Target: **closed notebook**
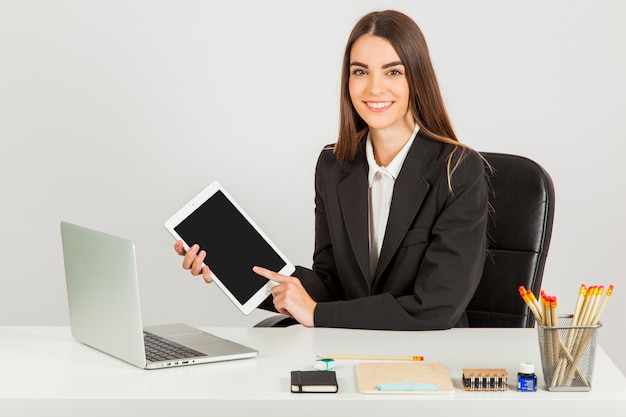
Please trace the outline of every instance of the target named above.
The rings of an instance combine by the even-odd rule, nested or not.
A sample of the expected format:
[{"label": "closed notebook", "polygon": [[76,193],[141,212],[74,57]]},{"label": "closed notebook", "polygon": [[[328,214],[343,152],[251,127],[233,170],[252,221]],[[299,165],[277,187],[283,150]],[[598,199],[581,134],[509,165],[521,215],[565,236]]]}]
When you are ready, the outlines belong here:
[{"label": "closed notebook", "polygon": [[291,391],[297,393],[336,393],[338,390],[338,386],[335,371],[321,371],[313,370],[311,371],[291,371]]}]

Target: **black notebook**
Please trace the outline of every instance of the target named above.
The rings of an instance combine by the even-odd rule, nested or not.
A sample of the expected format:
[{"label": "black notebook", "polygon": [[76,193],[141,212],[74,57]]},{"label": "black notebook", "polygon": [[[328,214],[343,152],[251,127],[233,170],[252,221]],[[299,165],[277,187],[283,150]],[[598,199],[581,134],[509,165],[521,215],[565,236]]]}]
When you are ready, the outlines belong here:
[{"label": "black notebook", "polygon": [[338,390],[338,386],[335,371],[322,371],[312,370],[310,371],[291,371],[291,392],[300,393],[336,393]]}]

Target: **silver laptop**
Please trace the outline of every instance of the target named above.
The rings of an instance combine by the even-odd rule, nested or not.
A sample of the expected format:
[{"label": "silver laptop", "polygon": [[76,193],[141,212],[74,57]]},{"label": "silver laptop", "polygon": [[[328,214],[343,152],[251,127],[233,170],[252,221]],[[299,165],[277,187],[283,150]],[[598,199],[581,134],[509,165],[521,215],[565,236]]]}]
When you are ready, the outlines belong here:
[{"label": "silver laptop", "polygon": [[258,351],[183,324],[170,324],[143,328],[141,316],[134,244],[128,240],[62,221],[61,230],[71,328],[73,337],[80,342],[139,367],[149,369],[249,358],[258,355]]}]

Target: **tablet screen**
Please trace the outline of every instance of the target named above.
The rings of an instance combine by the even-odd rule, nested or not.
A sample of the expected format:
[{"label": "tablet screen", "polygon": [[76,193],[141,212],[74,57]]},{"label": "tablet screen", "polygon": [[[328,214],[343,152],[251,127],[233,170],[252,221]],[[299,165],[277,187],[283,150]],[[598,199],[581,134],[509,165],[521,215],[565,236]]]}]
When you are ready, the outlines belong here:
[{"label": "tablet screen", "polygon": [[190,245],[197,244],[207,253],[205,263],[241,304],[245,304],[260,288],[267,284],[268,280],[251,271],[253,266],[261,266],[274,271],[280,271],[286,264],[281,258],[222,192],[219,190],[214,194],[174,228],[181,238]]}]

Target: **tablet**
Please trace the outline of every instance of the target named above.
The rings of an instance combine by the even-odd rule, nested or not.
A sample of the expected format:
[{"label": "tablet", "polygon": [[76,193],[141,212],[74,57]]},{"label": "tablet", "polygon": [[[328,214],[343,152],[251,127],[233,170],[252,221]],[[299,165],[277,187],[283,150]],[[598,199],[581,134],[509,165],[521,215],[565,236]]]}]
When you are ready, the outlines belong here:
[{"label": "tablet", "polygon": [[205,264],[210,267],[212,280],[246,316],[271,294],[271,287],[277,284],[252,272],[252,266],[260,266],[285,275],[290,275],[295,271],[294,267],[217,181],[210,184],[166,221],[164,227],[178,240],[182,240],[186,250],[196,243],[206,252]]}]

